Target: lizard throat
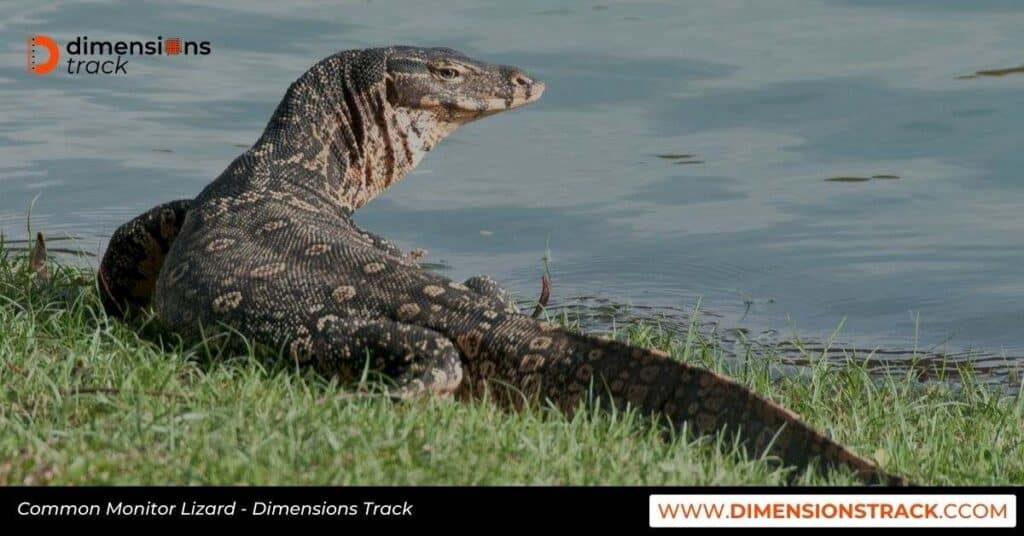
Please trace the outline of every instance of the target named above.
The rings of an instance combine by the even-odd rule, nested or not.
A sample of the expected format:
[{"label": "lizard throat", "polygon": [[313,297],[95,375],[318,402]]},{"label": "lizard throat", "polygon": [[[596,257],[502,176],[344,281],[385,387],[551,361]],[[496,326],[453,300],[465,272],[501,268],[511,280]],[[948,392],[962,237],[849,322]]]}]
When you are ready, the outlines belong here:
[{"label": "lizard throat", "polygon": [[427,152],[431,150],[444,138],[458,128],[458,124],[441,120],[432,110],[415,109],[385,104],[382,123],[385,127],[375,129],[374,135],[368,137],[368,143],[363,147],[362,158],[352,164],[345,172],[343,183],[349,187],[345,199],[339,198],[339,202],[350,204],[353,210],[359,208],[402,179],[418,165]]},{"label": "lizard throat", "polygon": [[285,143],[265,144],[261,141],[249,151],[258,160],[272,160],[279,167],[284,166],[290,171],[268,181],[289,183],[339,209],[349,213],[363,206],[400,180],[417,166],[425,154],[458,127],[459,123],[443,120],[435,111],[395,106],[388,100],[384,84],[378,84],[360,92],[353,91],[348,83],[335,94],[310,98],[302,85],[295,87],[295,94],[319,105],[302,108],[289,106],[278,112],[268,131],[283,130],[275,138],[289,140]]}]

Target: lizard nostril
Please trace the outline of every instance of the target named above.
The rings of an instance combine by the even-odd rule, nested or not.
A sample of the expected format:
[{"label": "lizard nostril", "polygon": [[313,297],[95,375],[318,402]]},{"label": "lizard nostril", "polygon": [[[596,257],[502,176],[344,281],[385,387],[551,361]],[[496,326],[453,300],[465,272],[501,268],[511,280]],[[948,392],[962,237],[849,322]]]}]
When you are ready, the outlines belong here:
[{"label": "lizard nostril", "polygon": [[512,75],[512,82],[514,86],[523,87],[528,87],[533,84],[533,80],[521,72],[517,72]]}]

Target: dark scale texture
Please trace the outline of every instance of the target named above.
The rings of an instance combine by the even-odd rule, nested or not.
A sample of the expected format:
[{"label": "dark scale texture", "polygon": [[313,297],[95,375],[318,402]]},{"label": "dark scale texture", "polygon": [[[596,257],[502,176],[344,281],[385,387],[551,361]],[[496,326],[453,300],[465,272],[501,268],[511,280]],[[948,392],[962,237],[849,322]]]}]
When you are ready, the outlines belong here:
[{"label": "dark scale texture", "polygon": [[870,462],[808,427],[797,416],[725,377],[672,360],[662,353],[575,333],[520,315],[502,287],[482,276],[460,284],[423,269],[387,241],[357,228],[350,214],[399,180],[438,142],[464,123],[536,101],[545,87],[514,67],[485,64],[448,49],[390,48],[344,51],[321,61],[291,85],[260,139],[191,202],[179,201],[153,209],[117,230],[100,269],[107,309],[116,314],[152,304],[163,324],[188,339],[225,325],[264,345],[282,349],[294,359],[343,378],[356,377],[367,365],[394,378],[393,396],[403,399],[426,393],[478,396],[487,389],[497,399],[517,406],[526,398],[548,399],[569,413],[590,396],[622,408],[628,404],[701,434],[737,430],[754,456],[767,452],[791,466],[850,467],[868,482],[902,483]]}]

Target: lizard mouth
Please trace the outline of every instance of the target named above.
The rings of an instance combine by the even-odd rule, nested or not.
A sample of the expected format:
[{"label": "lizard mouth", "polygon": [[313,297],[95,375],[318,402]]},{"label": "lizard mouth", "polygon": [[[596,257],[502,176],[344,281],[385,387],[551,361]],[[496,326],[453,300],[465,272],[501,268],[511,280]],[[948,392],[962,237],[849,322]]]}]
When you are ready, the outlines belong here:
[{"label": "lizard mouth", "polygon": [[517,72],[506,87],[500,92],[483,96],[464,96],[444,97],[432,94],[421,97],[416,108],[438,110],[441,115],[450,121],[467,122],[524,106],[535,102],[540,99],[546,87],[544,82],[530,78]]}]

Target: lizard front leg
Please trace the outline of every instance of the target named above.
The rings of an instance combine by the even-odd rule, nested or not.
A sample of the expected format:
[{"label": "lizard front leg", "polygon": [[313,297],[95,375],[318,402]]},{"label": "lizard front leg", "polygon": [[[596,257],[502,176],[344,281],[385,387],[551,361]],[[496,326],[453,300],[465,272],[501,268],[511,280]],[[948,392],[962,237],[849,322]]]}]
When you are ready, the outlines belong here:
[{"label": "lizard front leg", "polygon": [[429,393],[445,395],[453,393],[462,381],[463,373],[460,355],[451,341],[441,334],[426,328],[385,318],[372,319],[340,318],[333,315],[324,315],[316,321],[316,334],[310,341],[313,353],[320,355],[320,367],[351,377],[358,374],[369,358],[370,368],[389,376],[394,382],[387,392],[395,400],[405,400]]}]

